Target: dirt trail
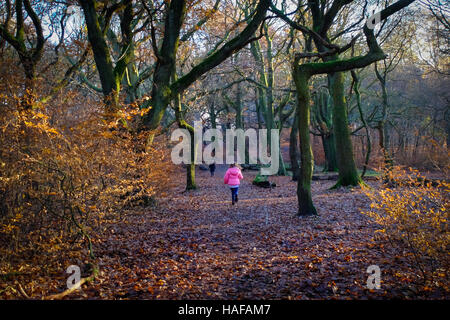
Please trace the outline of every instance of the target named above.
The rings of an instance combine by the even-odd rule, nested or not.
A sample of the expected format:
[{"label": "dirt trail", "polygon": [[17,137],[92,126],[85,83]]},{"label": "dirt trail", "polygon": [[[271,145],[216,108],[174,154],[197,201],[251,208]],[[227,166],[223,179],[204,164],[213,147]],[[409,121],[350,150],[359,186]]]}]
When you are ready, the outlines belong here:
[{"label": "dirt trail", "polygon": [[[313,181],[313,197],[320,216],[303,218],[296,216],[296,184],[288,177],[274,177],[270,179],[278,185],[273,189],[261,189],[250,184],[257,172],[243,172],[244,178],[239,193],[239,203],[232,207],[230,191],[223,183],[224,166],[218,166],[215,177],[211,177],[208,171],[197,170],[198,190],[183,192],[184,185],[177,186],[167,197],[160,199],[157,208],[142,210],[130,215],[121,224],[111,224],[95,242],[100,262],[101,274],[95,285],[89,288],[86,294],[94,298],[163,299],[273,299],[344,298],[398,296],[403,294],[393,289],[395,283],[384,250],[370,241],[375,227],[358,210],[368,206],[367,199],[357,190],[327,190],[333,182]],[[384,276],[382,290],[372,292],[366,289],[367,267],[373,264],[380,265]]]}]

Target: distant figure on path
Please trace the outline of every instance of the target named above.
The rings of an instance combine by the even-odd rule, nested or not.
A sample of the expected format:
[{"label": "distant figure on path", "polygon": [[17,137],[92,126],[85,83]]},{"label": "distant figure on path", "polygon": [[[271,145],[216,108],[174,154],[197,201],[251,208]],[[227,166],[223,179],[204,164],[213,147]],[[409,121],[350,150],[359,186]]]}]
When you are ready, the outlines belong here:
[{"label": "distant figure on path", "polygon": [[215,163],[211,163],[209,166],[209,170],[211,174],[211,177],[213,177],[215,172],[216,167]]},{"label": "distant figure on path", "polygon": [[232,205],[233,205],[238,202],[238,191],[240,183],[240,180],[243,179],[243,175],[242,175],[241,171],[237,165],[233,163],[227,171],[224,177],[224,183],[228,185],[230,187],[232,195]]},{"label": "distant figure on path", "polygon": [[[214,162],[210,164],[209,165],[209,170],[211,174],[211,177],[213,177],[215,172],[216,166],[215,162]],[[212,155],[212,157],[215,157],[216,153],[215,150],[213,150]]]}]

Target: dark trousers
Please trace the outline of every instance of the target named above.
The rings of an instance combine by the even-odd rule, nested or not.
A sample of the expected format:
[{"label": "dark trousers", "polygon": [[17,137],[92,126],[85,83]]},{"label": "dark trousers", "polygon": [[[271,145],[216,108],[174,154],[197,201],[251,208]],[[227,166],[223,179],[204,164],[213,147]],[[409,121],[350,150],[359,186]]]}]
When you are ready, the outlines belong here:
[{"label": "dark trousers", "polygon": [[233,187],[235,188],[230,188],[232,196],[232,201],[235,202],[236,202],[237,197],[238,195],[238,191],[239,187]]},{"label": "dark trousers", "polygon": [[215,168],[216,170],[216,165],[213,163],[214,164],[210,164],[209,167],[210,172],[211,176],[214,176]]}]

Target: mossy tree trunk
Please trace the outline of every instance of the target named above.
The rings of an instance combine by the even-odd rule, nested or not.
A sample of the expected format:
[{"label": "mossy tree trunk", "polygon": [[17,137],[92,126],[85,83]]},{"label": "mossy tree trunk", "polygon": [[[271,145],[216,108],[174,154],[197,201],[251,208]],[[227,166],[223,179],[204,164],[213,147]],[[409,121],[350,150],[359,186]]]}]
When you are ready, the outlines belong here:
[{"label": "mossy tree trunk", "polygon": [[298,117],[296,112],[294,118],[293,123],[291,129],[290,135],[289,152],[291,164],[292,174],[293,172],[292,180],[297,182],[300,174],[299,171],[300,170],[299,163],[300,158],[298,142]]},{"label": "mossy tree trunk", "polygon": [[347,109],[344,92],[344,72],[336,72],[329,75],[333,105],[333,125],[337,151],[337,162],[339,170],[339,174],[338,181],[335,187],[340,186],[354,186],[358,185],[362,182],[359,176],[353,154],[353,148],[348,124]]},{"label": "mossy tree trunk", "polygon": [[175,114],[176,118],[179,128],[186,129],[190,134],[190,140],[191,160],[189,164],[186,164],[186,190],[193,190],[197,188],[195,178],[195,163],[196,149],[197,147],[194,138],[194,128],[186,122],[184,118],[184,114],[182,109],[181,96],[179,95],[174,99],[175,109]]},{"label": "mossy tree trunk", "polygon": [[310,140],[310,133],[309,129],[310,125],[310,103],[309,80],[311,76],[305,72],[297,65],[294,66],[293,77],[295,82],[297,93],[297,102],[296,115],[299,134],[300,146],[300,166],[297,189],[298,203],[298,214],[303,216],[306,215],[316,215],[317,213],[312,201],[311,188],[311,183],[313,171],[313,155]]},{"label": "mossy tree trunk", "polygon": [[[143,81],[140,77],[139,72],[136,65],[135,58],[135,46],[134,41],[130,42],[128,63],[124,71],[124,75],[121,82],[121,87],[125,89],[126,95],[125,99],[125,103],[131,103],[140,98],[141,94],[140,85]],[[111,45],[114,52],[114,55],[119,57],[122,56],[122,46],[116,34],[112,29],[108,29],[106,36]],[[132,30],[136,25],[139,20],[139,18],[134,19],[131,24],[127,24],[127,14],[123,13],[125,14],[120,15],[121,24],[126,34],[131,34]]]},{"label": "mossy tree trunk", "polygon": [[[197,146],[196,142],[194,138],[194,127],[187,123],[185,119],[185,114],[187,110],[183,110],[182,97],[181,93],[175,97],[173,102],[174,104],[175,118],[178,124],[179,128],[185,129],[189,131],[190,137],[190,146],[191,156],[190,163],[186,165],[186,190],[192,190],[197,189],[196,180],[195,178],[196,168],[195,164],[197,147],[202,147],[201,145]],[[173,82],[177,80],[176,64],[172,66],[173,70],[171,73]]]},{"label": "mossy tree trunk", "polygon": [[[91,45],[94,58],[99,75],[105,104],[105,109],[106,113],[115,113],[119,107],[119,98],[121,87],[121,83],[130,60],[134,56],[133,35],[131,27],[133,20],[132,0],[124,0],[121,4],[111,5],[107,10],[106,17],[97,14],[97,1],[93,0],[80,0],[84,15],[88,32],[88,38]],[[109,28],[109,23],[110,19],[104,19],[112,16],[113,13],[122,10],[121,23],[120,22],[122,37],[121,57],[114,66],[112,59],[111,53],[106,40],[106,36]]]}]

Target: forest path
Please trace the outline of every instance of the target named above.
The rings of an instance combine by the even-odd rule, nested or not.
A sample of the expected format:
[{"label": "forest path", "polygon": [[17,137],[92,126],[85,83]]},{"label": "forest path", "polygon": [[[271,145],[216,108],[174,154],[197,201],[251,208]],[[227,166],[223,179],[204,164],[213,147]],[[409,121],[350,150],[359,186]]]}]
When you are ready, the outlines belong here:
[{"label": "forest path", "polygon": [[[316,217],[297,217],[296,183],[289,177],[270,177],[278,186],[272,189],[262,189],[251,184],[256,172],[244,171],[237,205],[232,207],[230,189],[223,184],[223,177],[226,167],[219,166],[213,178],[208,171],[197,170],[197,183],[200,189],[184,192],[185,175],[180,171],[178,185],[166,196],[160,198],[156,209],[146,209],[127,216],[123,222],[105,227],[103,234],[95,243],[101,271],[97,284],[90,288],[92,296],[120,299],[272,299],[381,297],[388,291],[380,290],[371,292],[366,289],[367,267],[373,264],[385,266],[384,250],[371,241],[375,227],[358,211],[369,206],[367,198],[357,189],[328,190],[333,182],[313,181],[313,199],[320,215]],[[390,287],[388,279],[383,279],[384,289]]]}]

